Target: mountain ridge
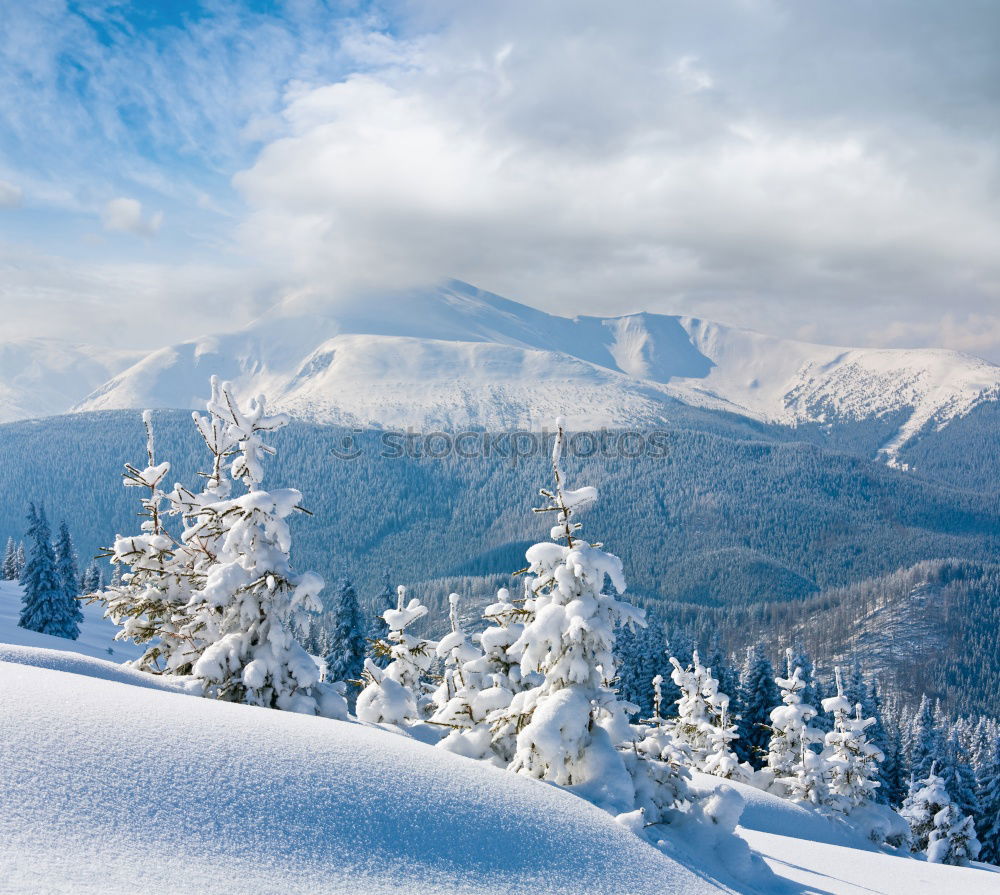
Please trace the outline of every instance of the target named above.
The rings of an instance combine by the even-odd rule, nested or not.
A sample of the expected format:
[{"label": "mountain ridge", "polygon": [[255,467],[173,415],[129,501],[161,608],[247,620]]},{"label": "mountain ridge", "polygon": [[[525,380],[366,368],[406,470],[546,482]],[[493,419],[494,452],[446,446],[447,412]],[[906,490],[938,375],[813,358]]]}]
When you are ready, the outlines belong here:
[{"label": "mountain ridge", "polygon": [[560,415],[574,428],[657,426],[676,402],[786,426],[834,426],[872,420],[893,420],[878,449],[882,458],[895,464],[902,447],[920,431],[945,425],[982,404],[1000,400],[1000,366],[948,349],[849,348],[782,339],[693,317],[642,312],[615,317],[555,316],[452,279],[438,286],[328,301],[314,295],[293,295],[245,327],[153,350],[118,370],[63,410],[86,411],[145,407],[191,409],[201,406],[211,373],[232,380],[240,393],[265,392],[273,405],[310,421],[367,428],[474,429],[541,428]]}]

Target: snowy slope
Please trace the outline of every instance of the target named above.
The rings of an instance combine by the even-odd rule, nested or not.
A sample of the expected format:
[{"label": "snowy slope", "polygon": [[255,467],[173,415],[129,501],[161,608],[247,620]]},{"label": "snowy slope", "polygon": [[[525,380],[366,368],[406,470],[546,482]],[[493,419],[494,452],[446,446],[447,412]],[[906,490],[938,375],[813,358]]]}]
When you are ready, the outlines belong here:
[{"label": "snowy slope", "polygon": [[85,656],[122,662],[137,658],[144,651],[130,642],[115,641],[114,637],[119,628],[103,617],[103,608],[98,605],[83,605],[84,621],[81,625],[80,637],[74,641],[26,630],[17,626],[21,609],[22,591],[18,582],[0,580],[0,659],[5,658],[5,652],[10,646],[42,649],[48,651],[67,651]]},{"label": "snowy slope", "polygon": [[[0,841],[0,892],[95,892],[387,893],[572,893],[688,895],[732,890],[754,895],[940,895],[986,895],[1000,891],[1000,876],[989,869],[947,867],[881,852],[813,812],[740,784],[733,784],[748,802],[738,831],[774,870],[775,879],[733,890],[715,881],[726,873],[707,855],[685,857],[686,840],[675,843],[673,858],[653,849],[588,802],[552,786],[467,760],[379,728],[210,701],[164,690],[161,680],[99,660],[66,657],[67,667],[54,671],[46,650],[10,647],[22,655],[0,654]],[[721,785],[717,779],[695,774],[695,790]]]},{"label": "snowy slope", "polygon": [[0,764],[0,890],[7,892],[98,892],[383,893],[629,893],[694,895],[725,890],[639,840],[605,813],[562,790],[464,759],[389,732],[353,724],[216,702],[23,665],[0,663]]},{"label": "snowy slope", "polygon": [[200,406],[212,372],[234,380],[243,392],[266,392],[279,407],[316,421],[420,429],[542,427],[560,413],[575,427],[652,425],[668,417],[674,401],[786,424],[854,422],[891,416],[899,421],[882,449],[889,458],[925,423],[940,425],[987,400],[1000,400],[1000,367],[958,352],[939,350],[848,349],[784,340],[697,319],[643,313],[616,318],[564,318],[548,314],[451,280],[438,287],[330,301],[300,296],[288,300],[242,330],[195,340],[153,352],[99,387],[75,406],[77,410]]},{"label": "snowy slope", "polygon": [[65,412],[112,376],[129,366],[143,355],[139,351],[115,351],[51,339],[24,339],[0,343],[0,423],[20,419],[42,417]]}]

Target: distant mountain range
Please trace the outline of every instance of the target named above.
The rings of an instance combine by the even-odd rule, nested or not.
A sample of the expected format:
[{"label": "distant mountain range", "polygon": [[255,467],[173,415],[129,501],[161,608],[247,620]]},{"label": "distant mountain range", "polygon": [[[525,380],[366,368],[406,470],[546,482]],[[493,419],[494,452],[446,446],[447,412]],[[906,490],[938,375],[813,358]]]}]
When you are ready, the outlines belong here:
[{"label": "distant mountain range", "polygon": [[1000,366],[950,350],[839,348],[781,339],[694,318],[643,313],[612,318],[554,316],[454,280],[437,287],[330,302],[291,298],[243,329],[193,340],[138,356],[44,341],[0,344],[0,422],[66,412],[152,407],[185,409],[203,406],[209,374],[216,373],[235,382],[242,393],[267,393],[273,405],[307,421],[369,428],[462,429],[542,428],[561,414],[572,428],[648,427],[672,420],[679,404],[737,415],[766,423],[831,431],[864,425],[878,437],[871,447],[893,463],[903,446],[921,431],[936,430],[982,405],[1000,401]]}]

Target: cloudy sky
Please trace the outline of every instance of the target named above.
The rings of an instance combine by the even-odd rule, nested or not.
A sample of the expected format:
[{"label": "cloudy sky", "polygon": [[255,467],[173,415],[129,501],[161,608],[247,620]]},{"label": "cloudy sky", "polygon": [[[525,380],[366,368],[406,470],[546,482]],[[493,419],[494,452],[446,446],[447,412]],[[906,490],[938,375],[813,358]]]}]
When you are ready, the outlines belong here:
[{"label": "cloudy sky", "polygon": [[243,323],[288,293],[335,297],[345,291],[422,283],[448,276],[563,314],[656,311],[697,315],[775,333],[844,344],[944,345],[1000,360],[1000,5],[993,0],[786,0],[574,2],[431,0],[409,3],[227,2],[0,2],[0,340],[41,335],[150,347]]}]

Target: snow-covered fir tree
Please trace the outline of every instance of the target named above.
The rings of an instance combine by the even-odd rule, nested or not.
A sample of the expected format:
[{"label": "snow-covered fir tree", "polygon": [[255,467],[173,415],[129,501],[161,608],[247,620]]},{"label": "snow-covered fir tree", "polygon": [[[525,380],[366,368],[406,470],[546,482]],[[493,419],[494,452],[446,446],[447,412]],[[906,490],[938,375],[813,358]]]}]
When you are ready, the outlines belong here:
[{"label": "snow-covered fir tree", "polygon": [[[334,597],[329,614],[331,625],[327,631],[324,646],[325,652],[326,680],[332,682],[344,682],[359,681],[363,670],[367,644],[365,636],[366,626],[352,581],[345,577],[341,582]],[[356,694],[356,689],[350,688],[347,692]]]},{"label": "snow-covered fir tree", "polygon": [[125,464],[124,487],[142,489],[140,501],[142,521],[139,534],[118,535],[106,554],[113,565],[113,576],[106,589],[89,596],[105,603],[105,615],[121,628],[115,639],[127,639],[147,647],[143,655],[133,663],[139,668],[150,673],[189,674],[198,653],[197,644],[186,639],[179,632],[187,621],[186,607],[196,585],[196,565],[210,563],[215,556],[206,548],[193,552],[195,541],[190,548],[169,535],[164,526],[165,506],[171,500],[162,487],[170,468],[169,462],[157,462],[151,412],[145,411],[142,416],[146,434],[146,465],[142,467]]},{"label": "snow-covered fir tree", "polygon": [[647,717],[652,710],[649,680],[656,675],[669,677],[671,668],[666,651],[665,619],[657,610],[647,610],[647,627],[627,628],[622,631],[617,639],[617,650],[619,665],[618,688],[623,698],[629,702],[639,706],[640,717]]},{"label": "snow-covered fir tree", "polygon": [[[190,671],[202,681],[207,694],[226,700],[309,713],[341,713],[332,690],[318,688],[319,672],[315,662],[294,638],[294,631],[303,627],[308,614],[320,611],[318,596],[324,582],[314,572],[295,573],[290,564],[291,539],[287,519],[302,508],[302,494],[294,489],[263,490],[263,459],[275,451],[263,439],[289,422],[286,415],[269,415],[262,395],[240,408],[228,384],[213,385],[213,395],[208,404],[210,419],[195,418],[204,437],[206,430],[223,445],[235,445],[220,455],[229,461],[229,475],[246,489],[245,493],[210,503],[202,499],[189,501],[186,513],[196,513],[196,528],[185,531],[184,540],[190,550],[195,537],[212,542],[215,551],[211,561],[201,571],[186,611],[189,618],[180,634],[200,638],[205,644]],[[221,491],[222,471],[214,468],[207,492],[215,497]],[[182,504],[193,495],[175,492],[174,504]]]},{"label": "snow-covered fir tree", "polygon": [[481,655],[464,666],[469,672],[479,676],[484,688],[478,698],[491,730],[491,749],[500,764],[506,766],[515,757],[518,719],[510,714],[508,710],[515,694],[528,687],[540,684],[543,678],[537,674],[522,675],[520,663],[511,655],[510,648],[520,639],[526,621],[531,617],[530,611],[514,603],[507,588],[500,588],[493,603],[484,610],[484,618],[489,624],[477,637]]},{"label": "snow-covered fir tree", "polygon": [[96,561],[92,560],[87,566],[81,576],[80,583],[80,590],[81,594],[86,595],[95,593],[103,589],[103,575],[100,567]]},{"label": "snow-covered fir tree", "polygon": [[389,632],[386,637],[375,642],[374,647],[377,656],[388,661],[382,669],[371,659],[366,659],[363,676],[366,685],[358,697],[356,712],[359,719],[367,722],[396,724],[413,723],[426,719],[432,705],[427,690],[425,676],[435,657],[436,643],[410,634],[405,630],[428,613],[427,607],[416,598],[406,601],[406,589],[401,585],[397,591],[397,607],[382,613]]},{"label": "snow-covered fir tree", "polygon": [[919,780],[927,777],[930,773],[931,767],[941,755],[943,745],[940,741],[940,733],[932,702],[924,695],[915,714],[910,721],[904,733],[904,748],[906,755],[906,772],[910,778]]},{"label": "snow-covered fir tree", "polygon": [[19,576],[19,572],[17,558],[17,545],[12,536],[7,541],[2,564],[0,567],[0,575],[5,580],[17,580]]},{"label": "snow-covered fir tree", "polygon": [[20,580],[27,562],[25,544],[23,540],[18,542],[16,557],[17,567],[17,580]]},{"label": "snow-covered fir tree", "polygon": [[782,704],[771,711],[770,716],[772,732],[768,747],[767,766],[774,778],[778,790],[792,799],[819,805],[825,801],[825,768],[822,756],[811,749],[811,745],[823,741],[822,733],[809,724],[816,715],[816,709],[802,701],[801,693],[805,688],[798,666],[792,667],[792,650],[787,650],[788,677],[774,679],[781,692]]},{"label": "snow-covered fir tree", "polygon": [[615,762],[615,747],[634,736],[626,715],[634,708],[621,701],[611,685],[616,676],[615,631],[618,626],[643,622],[643,612],[616,598],[626,590],[621,560],[577,536],[581,525],[573,519],[578,509],[597,500],[596,488],[588,487],[568,491],[564,485],[560,460],[565,435],[559,422],[552,455],[555,489],[541,491],[549,503],[537,511],[556,514],[550,533],[553,541],[535,544],[526,553],[525,608],[531,615],[509,653],[520,661],[522,675],[541,674],[541,684],[514,695],[509,711],[518,727],[516,751],[510,766],[515,771],[564,785],[585,783],[600,774],[600,761]]},{"label": "snow-covered fir tree", "polygon": [[738,757],[756,769],[763,767],[767,755],[770,736],[770,713],[779,701],[780,695],[775,680],[774,670],[762,646],[758,644],[748,648],[740,679],[740,717],[737,723],[739,738],[734,744],[734,749]]},{"label": "snow-covered fir tree", "polygon": [[[803,687],[800,694],[801,702],[811,706],[820,706],[822,702],[822,683],[816,678],[814,664],[808,651],[801,644],[795,643],[791,649],[791,667],[799,669]],[[832,727],[832,719],[824,718],[822,713],[817,713],[813,720],[813,726],[824,733]]]},{"label": "snow-covered fir tree", "polygon": [[692,665],[685,669],[675,657],[671,657],[671,679],[680,692],[680,698],[676,701],[677,714],[669,726],[676,741],[684,744],[690,751],[694,767],[701,769],[710,746],[709,735],[712,725],[712,708],[709,702],[705,684],[710,671],[701,663],[696,649],[692,657]]},{"label": "snow-covered fir tree", "polygon": [[55,551],[57,570],[64,587],[65,600],[73,610],[73,617],[77,624],[82,623],[84,619],[80,601],[79,579],[76,554],[70,533],[66,522],[61,522],[59,532],[55,545]]},{"label": "snow-covered fir tree", "polygon": [[953,724],[947,734],[941,731],[942,749],[937,764],[937,773],[943,780],[953,803],[961,814],[979,817],[980,808],[977,792],[976,776],[960,732],[964,722],[960,719]]},{"label": "snow-covered fir tree", "polygon": [[926,777],[911,785],[910,791],[899,813],[909,824],[911,835],[911,848],[915,851],[923,852],[929,862],[962,865],[978,858],[980,845],[976,836],[973,818],[960,812],[951,799],[944,781],[937,773],[933,765]]},{"label": "snow-covered fir tree", "polygon": [[675,740],[664,717],[663,677],[658,673],[652,680],[651,695],[652,715],[638,726],[636,739],[631,750],[626,749],[623,754],[626,765],[633,782],[635,797],[635,810],[639,812],[642,827],[668,822],[674,813],[686,807],[690,800],[689,780],[692,757],[689,748]]},{"label": "snow-covered fir tree", "polygon": [[690,753],[693,766],[710,774],[730,779],[745,779],[750,769],[741,767],[739,759],[733,750],[733,743],[739,739],[738,731],[729,714],[730,696],[721,690],[719,681],[714,675],[714,669],[701,663],[699,652],[694,650],[691,668],[684,669],[675,656],[670,659],[673,669],[670,677],[682,695],[677,701],[677,716],[667,724],[677,742],[686,746]]},{"label": "snow-covered fir tree", "polygon": [[708,749],[701,767],[706,773],[727,779],[746,780],[751,776],[751,770],[748,765],[741,764],[733,749],[733,744],[739,737],[737,726],[731,722],[728,713],[728,700],[720,703],[717,715],[714,719],[708,734]]},{"label": "snow-covered fir tree", "polygon": [[79,636],[79,607],[74,597],[70,597],[60,572],[44,507],[35,508],[32,504],[28,515],[29,526],[28,533],[31,543],[31,555],[23,570],[20,578],[24,591],[19,622],[20,627],[37,632],[74,640]]},{"label": "snow-covered fir tree", "polygon": [[[266,435],[287,423],[285,415],[268,415],[263,397],[252,399],[241,408],[228,385],[213,378],[207,416],[192,416],[212,456],[212,467],[199,494],[177,485],[168,495],[161,487],[170,465],[156,462],[150,413],[143,414],[147,430],[147,468],[126,467],[126,484],[147,490],[142,500],[145,518],[140,535],[116,538],[111,562],[131,568],[119,584],[100,595],[108,604],[107,614],[123,625],[122,635],[141,642],[155,641],[138,663],[147,670],[189,675],[206,696],[255,705],[337,717],[346,715],[346,703],[334,687],[320,686],[318,666],[295,639],[293,631],[302,629],[309,613],[318,611],[322,579],[312,573],[297,574],[291,569],[288,517],[302,509],[302,495],[295,489],[263,490],[263,459],[274,452],[265,442]],[[183,517],[184,527],[179,541],[166,532],[163,522],[164,513]],[[245,491],[232,497],[233,483],[240,483]]]},{"label": "snow-covered fir tree", "polygon": [[872,800],[878,787],[878,764],[884,757],[883,753],[869,741],[867,732],[875,723],[875,718],[862,718],[862,705],[857,701],[853,715],[850,701],[846,698],[840,667],[835,667],[837,695],[823,700],[823,710],[833,716],[833,729],[826,734],[824,755],[828,776],[828,805],[847,814]]},{"label": "snow-covered fir tree", "polygon": [[[453,593],[449,595],[449,612],[450,632],[437,643],[436,654],[444,663],[443,679],[433,695],[435,709],[429,723],[445,726],[449,733],[437,744],[442,748],[476,759],[493,759],[492,732],[487,719],[492,711],[509,704],[509,694],[501,694],[498,706],[494,685],[484,685],[483,673],[477,670],[484,655],[473,643],[464,631],[459,614],[460,595]],[[486,698],[482,697],[484,690],[488,691]]]}]

